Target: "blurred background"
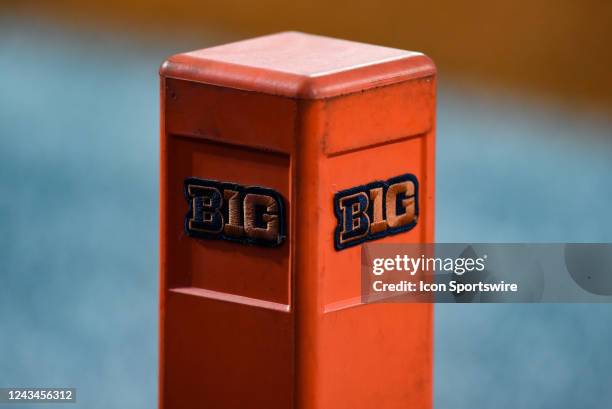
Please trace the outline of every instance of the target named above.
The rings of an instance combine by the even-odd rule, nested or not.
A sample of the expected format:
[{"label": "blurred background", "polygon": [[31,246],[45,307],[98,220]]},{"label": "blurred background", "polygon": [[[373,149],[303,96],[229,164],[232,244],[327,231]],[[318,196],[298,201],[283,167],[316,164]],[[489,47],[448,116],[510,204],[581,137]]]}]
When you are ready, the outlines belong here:
[{"label": "blurred background", "polygon": [[[158,65],[170,54],[281,30],[298,30],[425,52],[435,60],[439,69],[436,238],[440,242],[612,242],[612,74],[612,2],[551,0],[513,1],[335,1],[288,2],[276,0],[211,2],[190,0],[3,1],[0,5],[0,387],[78,387],[78,408],[154,408],[157,395],[158,76]],[[436,305],[435,408],[609,408],[612,401],[612,305],[489,305]]]}]

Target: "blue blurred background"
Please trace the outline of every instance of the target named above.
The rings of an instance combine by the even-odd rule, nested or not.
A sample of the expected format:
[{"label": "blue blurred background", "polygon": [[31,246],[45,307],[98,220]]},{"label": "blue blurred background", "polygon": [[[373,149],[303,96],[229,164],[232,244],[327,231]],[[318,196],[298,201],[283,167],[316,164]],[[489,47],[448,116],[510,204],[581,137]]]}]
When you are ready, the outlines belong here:
[{"label": "blue blurred background", "polygon": [[[158,90],[157,67],[170,54],[226,41],[233,36],[218,29],[196,36],[129,32],[97,26],[65,24],[56,18],[4,11],[0,20],[0,387],[67,386],[78,388],[78,403],[73,408],[154,408],[157,400]],[[606,105],[577,109],[572,100],[496,82],[465,81],[441,67],[438,109],[437,188],[437,242],[612,242],[612,125]],[[481,305],[436,305],[435,408],[609,408],[612,403],[612,305]]]}]

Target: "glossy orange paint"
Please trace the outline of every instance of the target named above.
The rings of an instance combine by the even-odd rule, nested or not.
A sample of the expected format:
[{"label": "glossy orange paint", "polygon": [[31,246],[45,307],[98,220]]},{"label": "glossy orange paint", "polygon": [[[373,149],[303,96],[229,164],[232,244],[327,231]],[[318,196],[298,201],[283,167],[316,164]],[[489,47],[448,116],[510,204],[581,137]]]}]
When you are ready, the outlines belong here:
[{"label": "glossy orange paint", "polygon": [[[423,54],[298,33],[287,32],[173,56],[161,66],[161,121],[160,383],[160,409],[214,408],[314,409],[407,408],[423,409],[432,407],[433,313],[432,304],[360,304],[360,246],[335,251],[333,235],[336,224],[332,198],[337,191],[407,173],[418,176],[420,216],[414,230],[380,239],[385,242],[433,242],[434,220],[434,175],[435,65]],[[224,241],[195,239],[185,235],[183,222],[189,206],[183,195],[183,180],[190,176],[272,188],[284,197],[286,208],[287,239],[280,247],[266,248]]]}]

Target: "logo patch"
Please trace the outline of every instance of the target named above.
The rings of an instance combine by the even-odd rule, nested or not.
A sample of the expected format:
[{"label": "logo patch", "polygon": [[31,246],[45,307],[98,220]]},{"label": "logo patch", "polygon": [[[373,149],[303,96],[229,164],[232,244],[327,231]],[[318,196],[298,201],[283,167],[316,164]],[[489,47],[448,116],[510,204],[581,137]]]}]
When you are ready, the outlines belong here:
[{"label": "logo patch", "polygon": [[337,220],[337,226],[335,230],[335,250],[341,250],[368,241],[411,230],[416,225],[418,218],[418,180],[414,174],[405,174],[383,181],[377,181],[338,192],[334,196],[334,210]]},{"label": "logo patch", "polygon": [[231,241],[272,247],[280,245],[285,239],[285,223],[283,199],[279,193],[272,189],[255,186],[249,186],[190,177],[184,180],[184,193],[189,205],[189,210],[185,217],[185,231],[190,237],[209,239],[222,239]]}]

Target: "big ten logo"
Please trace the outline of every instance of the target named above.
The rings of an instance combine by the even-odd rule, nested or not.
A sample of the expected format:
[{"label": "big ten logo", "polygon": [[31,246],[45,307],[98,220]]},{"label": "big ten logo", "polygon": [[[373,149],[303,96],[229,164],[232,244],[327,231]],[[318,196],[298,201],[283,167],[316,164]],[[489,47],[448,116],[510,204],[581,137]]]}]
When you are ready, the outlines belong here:
[{"label": "big ten logo", "polygon": [[378,181],[338,192],[334,196],[334,210],[337,220],[337,226],[335,230],[335,248],[339,250],[368,241],[410,230],[416,225],[418,217],[418,181],[415,175],[405,174],[383,181]]},{"label": "big ten logo", "polygon": [[243,186],[238,184],[222,182],[191,177],[186,179],[184,183],[184,193],[189,205],[189,210],[185,217],[185,230],[188,235],[196,238],[213,239],[222,239],[237,242],[267,246],[278,246],[285,240],[285,223],[283,199],[279,193],[272,189],[254,186]]}]

